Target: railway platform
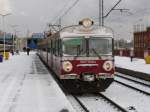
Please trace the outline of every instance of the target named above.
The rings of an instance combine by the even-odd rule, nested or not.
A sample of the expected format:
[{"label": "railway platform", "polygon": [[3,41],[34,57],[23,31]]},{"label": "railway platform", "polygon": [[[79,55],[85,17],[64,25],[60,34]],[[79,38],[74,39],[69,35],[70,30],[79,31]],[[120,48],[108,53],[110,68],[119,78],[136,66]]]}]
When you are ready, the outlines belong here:
[{"label": "railway platform", "polygon": [[149,81],[150,81],[150,71],[149,67],[150,69],[150,64],[146,64],[145,60],[143,59],[134,58],[132,62],[131,63],[131,59],[128,57],[121,57],[117,56],[115,57],[115,61],[116,71],[117,71],[121,73],[126,74],[142,79]]},{"label": "railway platform", "polygon": [[18,55],[10,56],[10,60],[6,60],[2,63],[0,63],[0,112],[74,112],[74,110],[64,94],[59,87],[51,75],[43,64],[38,57],[35,52],[31,52],[31,53],[28,57],[26,53],[20,53],[20,55]]}]

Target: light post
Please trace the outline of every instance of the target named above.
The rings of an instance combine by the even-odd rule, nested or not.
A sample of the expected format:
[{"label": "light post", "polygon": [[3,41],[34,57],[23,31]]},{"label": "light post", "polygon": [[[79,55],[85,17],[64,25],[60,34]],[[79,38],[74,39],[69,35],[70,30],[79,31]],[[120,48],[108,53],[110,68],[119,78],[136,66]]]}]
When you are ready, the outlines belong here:
[{"label": "light post", "polygon": [[16,43],[16,49],[18,52],[19,48],[19,42],[20,44],[19,39],[17,36],[19,32],[22,32],[20,31],[15,30]]},{"label": "light post", "polygon": [[5,38],[6,34],[5,29],[5,23],[4,18],[9,15],[11,15],[11,13],[8,13],[4,14],[0,14],[2,17],[2,23],[4,35],[3,34],[3,39],[4,51],[4,59],[5,57]]},{"label": "light post", "polygon": [[16,34],[18,31],[17,32],[15,28],[19,26],[17,25],[11,25],[12,29],[13,27],[14,34],[12,39],[13,51],[14,53],[15,49],[15,40],[14,40],[16,36]]}]

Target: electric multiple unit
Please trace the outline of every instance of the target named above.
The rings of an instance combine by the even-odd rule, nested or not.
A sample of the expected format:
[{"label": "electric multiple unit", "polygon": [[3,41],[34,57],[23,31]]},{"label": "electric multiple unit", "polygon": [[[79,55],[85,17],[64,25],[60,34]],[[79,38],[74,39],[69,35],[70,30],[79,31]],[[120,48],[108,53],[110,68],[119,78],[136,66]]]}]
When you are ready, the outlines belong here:
[{"label": "electric multiple unit", "polygon": [[39,50],[38,54],[43,60],[52,69],[63,84],[69,91],[74,93],[89,92],[100,92],[105,90],[113,82],[115,69],[114,68],[113,44],[113,31],[109,28],[106,27],[93,25],[93,21],[89,19],[84,19],[82,22],[81,20],[79,25],[75,25],[63,28],[62,30],[51,35],[46,39],[39,42]]}]

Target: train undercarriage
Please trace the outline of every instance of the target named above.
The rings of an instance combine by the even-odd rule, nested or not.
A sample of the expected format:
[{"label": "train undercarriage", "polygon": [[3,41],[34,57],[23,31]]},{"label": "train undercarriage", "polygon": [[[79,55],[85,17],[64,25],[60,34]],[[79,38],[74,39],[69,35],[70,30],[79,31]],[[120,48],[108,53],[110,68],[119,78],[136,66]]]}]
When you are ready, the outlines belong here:
[{"label": "train undercarriage", "polygon": [[106,78],[108,79],[102,79],[90,82],[84,81],[78,79],[74,80],[70,79],[65,80],[61,80],[61,82],[65,88],[69,93],[96,93],[105,91],[113,81],[115,79],[111,78]]}]

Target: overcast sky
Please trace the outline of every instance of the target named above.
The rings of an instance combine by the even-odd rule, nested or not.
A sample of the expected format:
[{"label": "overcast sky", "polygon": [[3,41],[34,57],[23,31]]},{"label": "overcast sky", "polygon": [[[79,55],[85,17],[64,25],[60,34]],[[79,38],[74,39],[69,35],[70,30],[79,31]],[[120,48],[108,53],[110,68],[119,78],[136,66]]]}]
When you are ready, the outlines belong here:
[{"label": "overcast sky", "polygon": [[[55,23],[57,20],[76,0],[0,0],[0,13],[6,12],[6,10],[9,14],[11,11],[11,15],[5,17],[5,21],[6,27],[7,32],[12,32],[13,30],[12,25],[19,25],[15,28],[19,31],[20,35],[26,35],[28,31],[29,33],[35,32],[42,32],[48,28],[47,25],[49,23]],[[115,32],[115,37],[118,38],[123,38],[130,39],[134,36],[132,36],[133,29],[133,25],[142,24],[146,24],[147,26],[150,22],[149,23],[150,17],[150,0],[122,0],[122,2],[115,8],[121,8],[130,9],[129,11],[125,12],[113,11],[105,20],[105,25],[113,28]],[[98,10],[99,10],[98,6],[99,0],[79,0],[79,1],[62,19],[62,24],[64,25],[77,24],[79,20],[89,17],[93,19],[95,20],[93,21],[98,21]],[[105,15],[118,0],[104,0],[104,3]],[[0,29],[3,29],[2,24],[2,20],[0,23]]]}]

